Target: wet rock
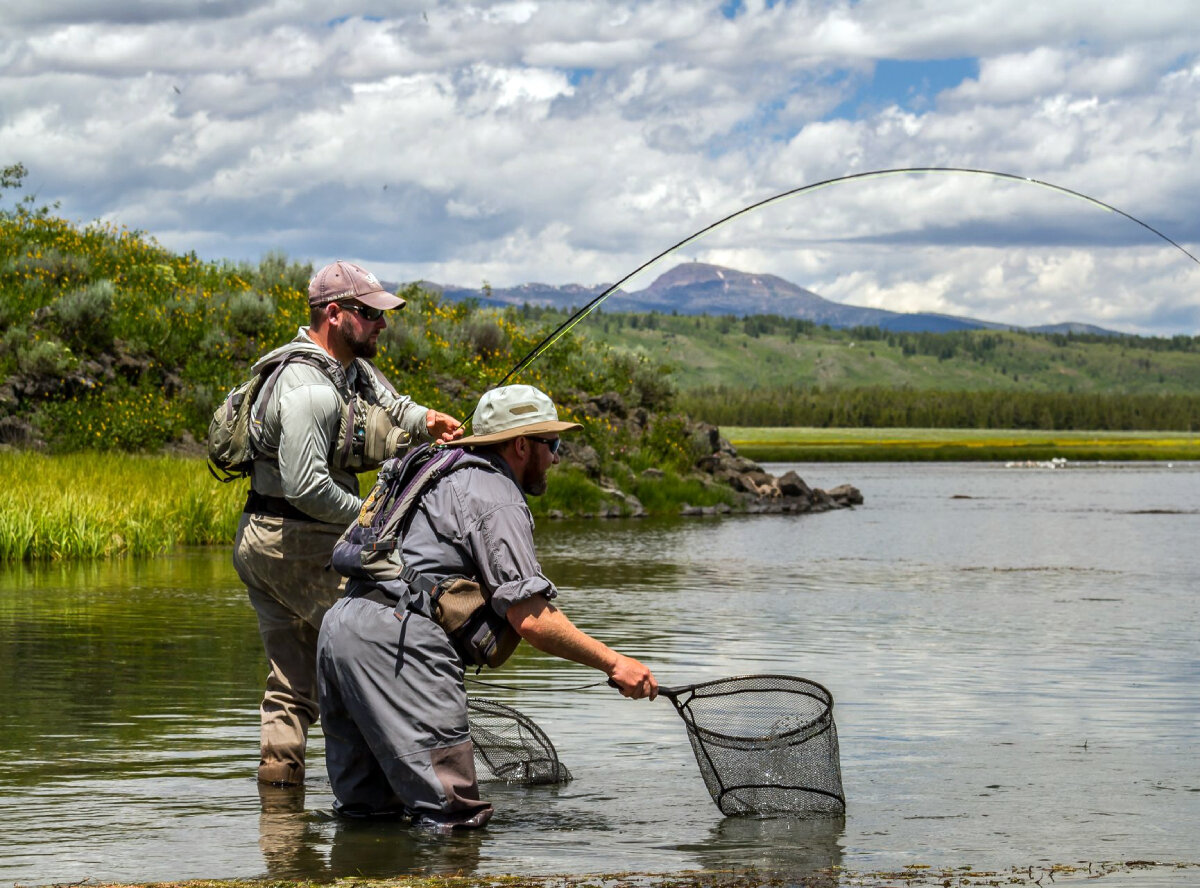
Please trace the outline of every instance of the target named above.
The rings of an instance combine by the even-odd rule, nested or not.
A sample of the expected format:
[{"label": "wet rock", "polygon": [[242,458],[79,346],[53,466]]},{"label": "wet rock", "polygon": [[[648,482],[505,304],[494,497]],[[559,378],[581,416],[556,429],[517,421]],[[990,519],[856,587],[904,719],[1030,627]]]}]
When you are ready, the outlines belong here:
[{"label": "wet rock", "polygon": [[777,486],[781,494],[785,497],[802,497],[808,500],[812,495],[812,490],[795,471],[789,470],[779,477]]},{"label": "wet rock", "polygon": [[847,484],[841,484],[831,489],[827,492],[827,496],[836,504],[843,507],[854,505],[861,505],[863,502],[863,497],[860,491],[851,485]]}]

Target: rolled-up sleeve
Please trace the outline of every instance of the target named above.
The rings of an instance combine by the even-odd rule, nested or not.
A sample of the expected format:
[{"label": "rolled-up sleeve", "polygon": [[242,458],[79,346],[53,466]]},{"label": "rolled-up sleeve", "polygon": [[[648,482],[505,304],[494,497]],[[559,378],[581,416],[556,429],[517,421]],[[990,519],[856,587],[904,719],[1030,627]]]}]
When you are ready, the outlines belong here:
[{"label": "rolled-up sleeve", "polygon": [[500,616],[506,616],[509,607],[539,594],[550,600],[557,596],[557,591],[553,584],[542,572],[536,557],[531,516],[524,503],[510,503],[497,506],[479,517],[468,534],[468,540],[481,574],[479,581],[492,591],[492,606]]}]

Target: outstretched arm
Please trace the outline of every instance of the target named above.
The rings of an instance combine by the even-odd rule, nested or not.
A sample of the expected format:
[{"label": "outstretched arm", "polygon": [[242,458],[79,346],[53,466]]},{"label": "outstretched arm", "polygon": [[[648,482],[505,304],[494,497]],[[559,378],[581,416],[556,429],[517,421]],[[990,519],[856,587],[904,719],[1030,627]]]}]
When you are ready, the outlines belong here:
[{"label": "outstretched arm", "polygon": [[550,603],[543,595],[536,595],[512,605],[507,612],[507,618],[516,631],[535,648],[549,654],[601,670],[615,682],[623,696],[637,699],[647,697],[654,700],[658,691],[658,683],[651,671],[637,660],[620,654],[576,627],[563,612]]}]

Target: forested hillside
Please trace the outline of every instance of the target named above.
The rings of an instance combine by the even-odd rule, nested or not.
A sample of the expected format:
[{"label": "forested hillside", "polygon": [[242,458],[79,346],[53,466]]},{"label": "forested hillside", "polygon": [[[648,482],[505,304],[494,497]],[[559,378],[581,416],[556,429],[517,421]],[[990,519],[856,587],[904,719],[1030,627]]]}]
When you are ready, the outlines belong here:
[{"label": "forested hillside", "polygon": [[1162,338],[984,330],[931,333],[886,332],[872,326],[839,330],[796,319],[759,315],[746,318],[644,314],[601,314],[587,320],[589,335],[627,354],[650,356],[665,363],[680,391],[679,406],[694,417],[718,424],[747,425],[1081,429],[1200,429],[1200,337]]}]

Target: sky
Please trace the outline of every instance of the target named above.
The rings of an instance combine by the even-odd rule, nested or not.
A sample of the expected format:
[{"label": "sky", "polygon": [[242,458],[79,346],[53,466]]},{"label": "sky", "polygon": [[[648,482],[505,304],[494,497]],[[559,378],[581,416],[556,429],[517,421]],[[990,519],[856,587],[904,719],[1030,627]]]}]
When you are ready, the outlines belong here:
[{"label": "sky", "polygon": [[[732,215],[732,220],[672,251],[624,286],[635,291],[680,261],[703,261],[780,276],[838,302],[901,311],[934,311],[1023,325],[1076,321],[1153,335],[1200,334],[1200,264],[1144,227],[1149,226],[1200,257],[1200,25],[1193,0],[938,0],[774,0],[513,0],[506,2],[247,0],[6,0],[0,11],[0,163],[27,166],[26,191],[79,223],[100,220],[147,232],[167,248],[209,259],[256,263],[270,251],[318,266],[338,258],[357,261],[387,281],[425,280],[468,287],[617,282],[660,253]],[[972,168],[1040,180],[1117,208],[1134,220],[1053,189],[983,174],[913,173],[848,179],[734,216],[744,208],[825,180],[911,167]]]}]

